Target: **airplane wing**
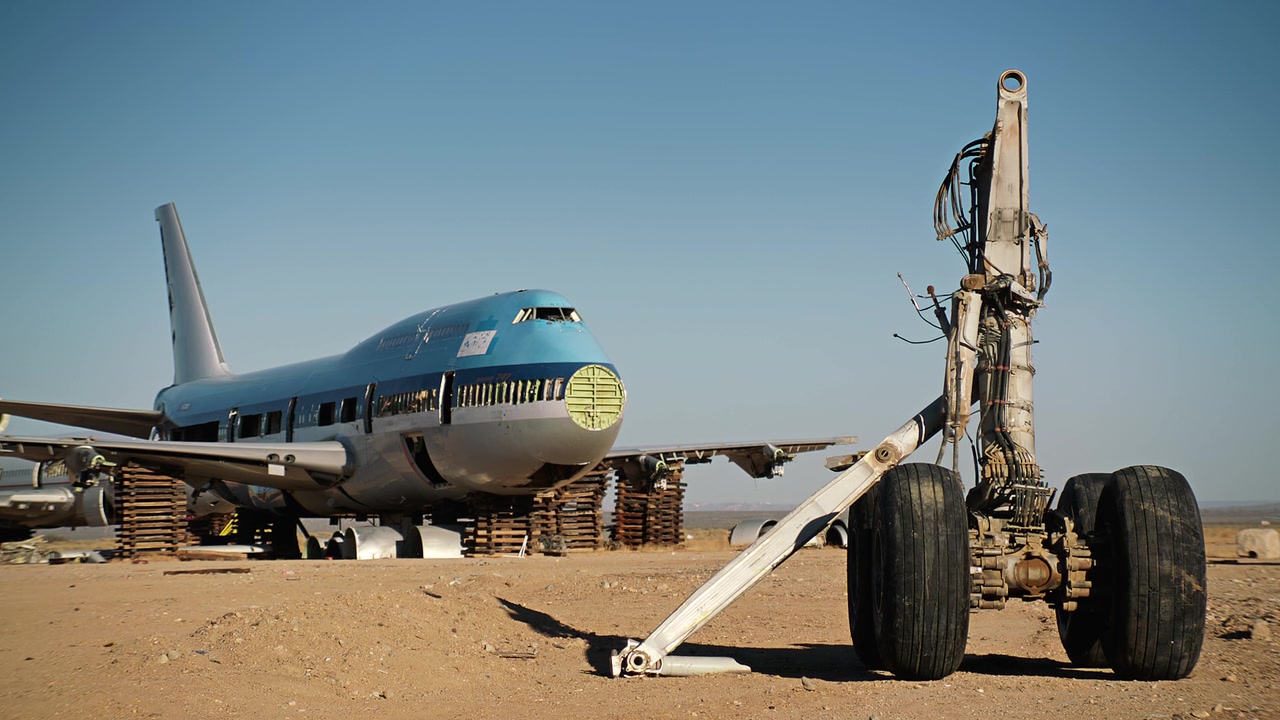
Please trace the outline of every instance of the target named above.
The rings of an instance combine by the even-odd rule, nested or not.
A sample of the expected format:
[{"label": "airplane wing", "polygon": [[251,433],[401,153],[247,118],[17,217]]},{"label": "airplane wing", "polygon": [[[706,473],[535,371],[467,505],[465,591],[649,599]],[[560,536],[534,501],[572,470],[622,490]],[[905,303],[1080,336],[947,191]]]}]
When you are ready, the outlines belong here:
[{"label": "airplane wing", "polygon": [[288,443],[222,443],[65,438],[59,439],[0,436],[0,457],[15,457],[37,462],[64,459],[74,477],[83,471],[101,469],[104,463],[123,464],[130,461],[164,473],[183,472],[192,484],[202,479],[214,479],[286,490],[320,490],[332,487],[351,475],[355,466],[355,453],[340,441]]},{"label": "airplane wing", "polygon": [[708,463],[716,456],[725,456],[754,478],[769,478],[782,474],[784,464],[793,459],[796,454],[823,450],[835,445],[856,444],[859,438],[851,436],[830,438],[736,443],[697,444],[614,448],[606,456],[601,464],[618,470],[638,462],[642,468],[660,462],[682,461],[686,464]]},{"label": "airplane wing", "polygon": [[31,402],[0,400],[0,414],[8,414],[21,417],[139,438],[149,438],[152,428],[160,424],[163,416],[160,411],[106,408]]}]

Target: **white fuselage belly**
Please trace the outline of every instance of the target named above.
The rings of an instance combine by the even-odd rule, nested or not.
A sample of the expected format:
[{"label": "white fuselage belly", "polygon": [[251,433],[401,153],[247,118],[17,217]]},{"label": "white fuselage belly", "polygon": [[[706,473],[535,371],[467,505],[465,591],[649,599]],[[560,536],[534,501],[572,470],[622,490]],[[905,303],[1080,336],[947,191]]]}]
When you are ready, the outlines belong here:
[{"label": "white fuselage belly", "polygon": [[[573,476],[555,483],[563,484],[590,471],[613,446],[622,422],[601,430],[586,430],[571,420],[563,402],[544,402],[527,404],[454,408],[449,425],[441,425],[437,412],[431,411],[373,419],[373,434],[364,434],[360,421],[317,428],[301,428],[295,431],[294,441],[330,440],[341,435],[351,442],[358,460],[356,473],[338,487],[326,491],[290,493],[293,501],[308,513],[320,516],[343,514],[416,513],[436,502],[460,499],[473,492],[514,495],[529,494],[545,488],[529,478],[547,464],[573,469]],[[288,506],[284,493],[274,488],[226,484],[223,491],[233,503],[261,510],[282,510]],[[433,465],[444,482],[433,482],[412,459],[404,441],[406,435],[422,434]],[[283,442],[283,433],[253,439],[264,442]]]}]

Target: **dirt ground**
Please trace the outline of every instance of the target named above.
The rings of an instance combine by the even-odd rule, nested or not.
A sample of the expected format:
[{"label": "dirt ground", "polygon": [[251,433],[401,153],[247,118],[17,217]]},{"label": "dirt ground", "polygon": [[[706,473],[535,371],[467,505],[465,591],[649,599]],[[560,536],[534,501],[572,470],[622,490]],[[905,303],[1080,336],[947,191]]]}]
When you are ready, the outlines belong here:
[{"label": "dirt ground", "polygon": [[[527,720],[578,718],[1046,718],[1280,717],[1280,565],[1214,564],[1209,569],[1209,617],[1205,649],[1192,677],[1178,682],[1125,682],[1104,671],[1069,667],[1058,640],[1052,612],[1039,602],[974,614],[966,658],[959,672],[939,682],[905,682],[862,669],[851,651],[845,607],[845,552],[837,549],[804,549],[691,639],[683,652],[733,656],[756,670],[749,675],[611,680],[607,675],[610,652],[631,637],[642,637],[733,555],[726,551],[603,552],[551,557],[452,560],[204,562],[0,567],[0,601],[4,608],[0,647],[0,718],[353,718],[516,717]],[[1210,531],[1210,554],[1232,554],[1228,530]],[[244,568],[245,573],[164,575],[165,571]],[[1275,639],[1255,637],[1254,622],[1267,620]],[[533,659],[504,657],[504,653],[537,651]]]}]

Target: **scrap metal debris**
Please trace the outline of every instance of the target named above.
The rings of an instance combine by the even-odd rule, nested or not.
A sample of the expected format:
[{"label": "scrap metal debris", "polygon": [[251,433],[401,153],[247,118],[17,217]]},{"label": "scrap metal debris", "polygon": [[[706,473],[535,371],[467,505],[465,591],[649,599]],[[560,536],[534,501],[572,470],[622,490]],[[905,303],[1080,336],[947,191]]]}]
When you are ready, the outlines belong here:
[{"label": "scrap metal debris", "polygon": [[0,543],[0,564],[34,564],[46,562],[49,552],[46,541],[43,535],[37,535],[27,540]]}]

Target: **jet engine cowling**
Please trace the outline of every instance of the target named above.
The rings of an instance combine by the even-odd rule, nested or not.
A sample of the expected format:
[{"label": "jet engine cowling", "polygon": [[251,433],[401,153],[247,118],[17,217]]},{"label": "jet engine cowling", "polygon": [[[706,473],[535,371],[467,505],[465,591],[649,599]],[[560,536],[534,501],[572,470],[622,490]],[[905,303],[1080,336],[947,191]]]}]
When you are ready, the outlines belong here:
[{"label": "jet engine cowling", "polygon": [[6,523],[33,528],[44,528],[73,526],[100,527],[113,524],[115,519],[114,502],[108,487],[101,485],[84,488],[65,486],[60,486],[23,489],[0,492],[0,519]]}]

